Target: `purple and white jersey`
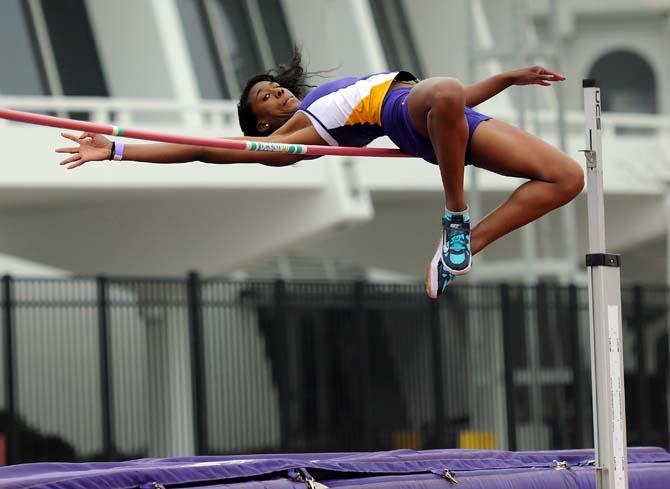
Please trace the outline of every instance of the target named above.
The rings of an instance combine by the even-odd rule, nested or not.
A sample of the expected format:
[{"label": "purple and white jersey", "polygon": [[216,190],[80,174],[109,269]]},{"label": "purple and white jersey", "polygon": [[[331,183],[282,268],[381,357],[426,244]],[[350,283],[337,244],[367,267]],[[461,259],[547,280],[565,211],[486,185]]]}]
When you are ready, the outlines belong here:
[{"label": "purple and white jersey", "polygon": [[352,77],[343,78],[329,82],[314,89],[305,97],[298,109],[307,115],[321,137],[330,145],[354,146],[359,147],[367,145],[373,140],[384,135],[381,120],[382,105],[385,97],[392,83],[401,72],[388,72],[375,74],[360,78]]}]

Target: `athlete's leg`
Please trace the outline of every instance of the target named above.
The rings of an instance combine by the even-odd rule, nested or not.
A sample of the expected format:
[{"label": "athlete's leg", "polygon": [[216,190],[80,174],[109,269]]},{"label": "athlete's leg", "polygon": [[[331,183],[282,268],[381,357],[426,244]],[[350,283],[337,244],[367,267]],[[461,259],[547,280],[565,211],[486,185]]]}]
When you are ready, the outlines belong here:
[{"label": "athlete's leg", "polygon": [[468,124],[464,113],[465,103],[465,95],[463,87],[458,81],[452,78],[431,78],[422,81],[412,88],[407,98],[408,111],[411,122],[416,130],[431,141],[438,161],[445,194],[446,208],[452,211],[464,211],[467,207],[463,189],[464,161],[468,137]]},{"label": "athlete's leg", "polygon": [[576,162],[553,146],[522,130],[498,120],[490,120],[479,124],[470,142],[473,162],[477,166],[500,174],[531,179],[518,188],[497,208],[480,221],[473,230],[471,244],[473,254],[479,252],[489,244],[504,235],[571,201],[580,193],[584,185],[583,170]]},{"label": "athlete's leg", "polygon": [[470,234],[470,221],[463,189],[464,163],[468,139],[468,124],[465,114],[465,93],[463,87],[457,80],[448,78],[435,78],[420,82],[410,92],[406,100],[409,119],[415,131],[429,139],[439,165],[445,196],[446,210],[442,219],[442,234],[432,261],[432,278],[433,290],[439,287],[443,277],[447,278],[452,274],[459,275],[468,273],[471,267]]}]

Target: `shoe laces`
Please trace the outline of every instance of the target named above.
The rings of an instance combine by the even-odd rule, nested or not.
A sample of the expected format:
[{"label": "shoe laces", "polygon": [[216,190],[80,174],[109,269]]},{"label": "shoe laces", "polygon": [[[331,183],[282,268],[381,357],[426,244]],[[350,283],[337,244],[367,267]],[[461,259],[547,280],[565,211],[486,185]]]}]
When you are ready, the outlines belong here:
[{"label": "shoe laces", "polygon": [[460,233],[456,233],[450,237],[449,242],[449,249],[458,252],[465,250],[469,241],[467,233],[462,232]]}]

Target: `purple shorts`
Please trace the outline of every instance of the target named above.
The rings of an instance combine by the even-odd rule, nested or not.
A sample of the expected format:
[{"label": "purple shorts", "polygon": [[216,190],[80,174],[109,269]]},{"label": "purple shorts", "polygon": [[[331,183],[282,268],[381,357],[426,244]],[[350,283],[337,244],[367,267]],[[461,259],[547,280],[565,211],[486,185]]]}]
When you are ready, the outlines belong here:
[{"label": "purple shorts", "polygon": [[[430,139],[425,137],[416,130],[410,121],[406,99],[412,87],[402,87],[389,91],[386,95],[382,107],[382,127],[385,133],[403,152],[414,155],[434,164],[438,164]],[[465,158],[465,164],[471,164],[470,142],[475,129],[482,122],[492,118],[466,107],[465,112],[469,130],[468,141]]]}]

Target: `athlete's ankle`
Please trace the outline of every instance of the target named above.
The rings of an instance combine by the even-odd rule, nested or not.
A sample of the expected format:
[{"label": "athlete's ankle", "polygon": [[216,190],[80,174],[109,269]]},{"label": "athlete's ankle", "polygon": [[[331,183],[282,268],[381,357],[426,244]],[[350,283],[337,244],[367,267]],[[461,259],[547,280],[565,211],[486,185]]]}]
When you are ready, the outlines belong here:
[{"label": "athlete's ankle", "polygon": [[458,202],[447,202],[447,204],[444,208],[444,214],[452,214],[456,216],[460,214],[467,214],[470,210],[467,203],[465,201],[461,202],[457,201]]},{"label": "athlete's ankle", "polygon": [[[452,216],[463,215],[469,215],[469,208],[466,203],[465,205],[461,206],[446,206],[445,209],[445,216],[452,215]],[[458,209],[459,210],[454,210],[454,209]]]}]

